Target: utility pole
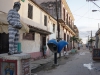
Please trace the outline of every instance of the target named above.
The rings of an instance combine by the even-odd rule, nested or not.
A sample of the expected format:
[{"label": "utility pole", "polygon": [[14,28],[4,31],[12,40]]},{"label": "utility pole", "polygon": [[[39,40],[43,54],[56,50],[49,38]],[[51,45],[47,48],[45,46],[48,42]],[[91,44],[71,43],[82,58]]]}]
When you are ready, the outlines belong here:
[{"label": "utility pole", "polygon": [[[57,0],[56,1],[56,13],[57,21],[57,25],[58,35],[57,42],[59,42],[60,38],[60,26],[58,20],[58,5]],[[54,53],[54,65],[57,65],[57,53],[58,52]]]},{"label": "utility pole", "polygon": [[91,31],[91,40],[92,38],[92,29]]},{"label": "utility pole", "polygon": [[92,29],[91,31],[91,49],[92,47]]},{"label": "utility pole", "polygon": [[89,40],[89,34],[88,36],[88,42]]},{"label": "utility pole", "polygon": [[99,22],[98,24],[98,31],[99,29]]},{"label": "utility pole", "polygon": [[[57,24],[58,36],[57,41],[58,43],[61,39],[60,38],[60,25],[58,19],[58,4],[57,0],[56,1],[56,12],[57,20]],[[59,53],[59,59],[61,57],[61,53]]]},{"label": "utility pole", "polygon": [[88,49],[89,47],[89,34],[88,36]]},{"label": "utility pole", "polygon": [[87,43],[88,45],[88,49],[89,47],[89,35],[85,37],[88,37]]}]

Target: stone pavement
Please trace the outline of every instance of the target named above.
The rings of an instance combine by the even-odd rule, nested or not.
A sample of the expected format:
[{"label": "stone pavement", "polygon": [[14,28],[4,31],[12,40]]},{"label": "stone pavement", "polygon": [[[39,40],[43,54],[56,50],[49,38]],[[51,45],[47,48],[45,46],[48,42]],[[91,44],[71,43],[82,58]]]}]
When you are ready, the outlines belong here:
[{"label": "stone pavement", "polygon": [[[31,70],[34,69],[35,69],[41,66],[42,65],[43,65],[52,61],[53,61],[54,57],[54,55],[52,55],[50,56],[45,59],[42,58],[38,60],[32,61],[34,60],[31,60],[30,65]],[[66,52],[69,54],[65,55],[68,57],[71,51]],[[61,56],[64,56],[64,53],[61,53]],[[59,54],[57,54],[57,59],[59,56]]]},{"label": "stone pavement", "polygon": [[47,67],[45,70],[44,66],[41,70],[42,71],[35,72],[37,73],[31,72],[35,74],[31,74],[33,75],[100,75],[100,62],[98,61],[99,62],[92,60],[92,55],[91,53],[88,49],[84,48],[83,48],[81,49],[75,54],[70,54],[69,58],[67,59],[61,59],[59,60],[63,63],[61,64],[55,68],[49,69],[47,68],[50,66],[45,66]]}]

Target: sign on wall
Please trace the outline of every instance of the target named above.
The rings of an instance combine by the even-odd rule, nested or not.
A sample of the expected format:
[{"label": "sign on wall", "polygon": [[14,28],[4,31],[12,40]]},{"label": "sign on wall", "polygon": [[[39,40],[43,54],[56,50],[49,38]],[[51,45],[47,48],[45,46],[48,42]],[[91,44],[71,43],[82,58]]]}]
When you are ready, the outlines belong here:
[{"label": "sign on wall", "polygon": [[15,64],[14,63],[10,63],[4,62],[1,64],[2,68],[1,69],[2,75],[15,75]]},{"label": "sign on wall", "polygon": [[21,61],[22,65],[22,75],[30,75],[30,64],[29,59],[24,59]]}]

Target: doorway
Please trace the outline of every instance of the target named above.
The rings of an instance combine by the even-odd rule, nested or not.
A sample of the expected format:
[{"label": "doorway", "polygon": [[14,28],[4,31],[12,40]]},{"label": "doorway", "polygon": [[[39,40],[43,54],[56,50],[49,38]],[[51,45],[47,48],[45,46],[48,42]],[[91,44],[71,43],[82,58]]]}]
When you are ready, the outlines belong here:
[{"label": "doorway", "polygon": [[40,50],[43,54],[44,57],[44,51],[43,46],[46,45],[46,35],[42,35],[41,33],[40,38]]},{"label": "doorway", "polygon": [[8,53],[9,51],[9,40],[8,42],[9,38],[9,35],[5,33],[0,33],[0,54],[4,53]]},{"label": "doorway", "polygon": [[[69,35],[67,35],[67,42],[70,43],[69,39]],[[69,51],[69,43],[67,46],[67,50]]]},{"label": "doorway", "polygon": [[[64,39],[66,42],[66,33],[64,33]],[[66,45],[64,48],[64,51],[66,51]]]}]

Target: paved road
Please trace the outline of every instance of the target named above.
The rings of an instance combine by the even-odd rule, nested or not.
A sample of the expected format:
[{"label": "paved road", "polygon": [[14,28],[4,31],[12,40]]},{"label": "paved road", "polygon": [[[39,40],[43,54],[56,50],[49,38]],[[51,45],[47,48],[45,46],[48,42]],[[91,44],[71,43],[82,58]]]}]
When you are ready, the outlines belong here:
[{"label": "paved road", "polygon": [[33,75],[100,75],[100,62],[94,61],[93,61],[91,57],[91,53],[87,50],[85,49],[81,49],[78,53],[71,58],[70,57],[67,61],[67,59],[63,60],[60,61],[64,62],[62,61],[66,62],[62,65],[60,65],[54,69],[41,71],[36,74]]}]

